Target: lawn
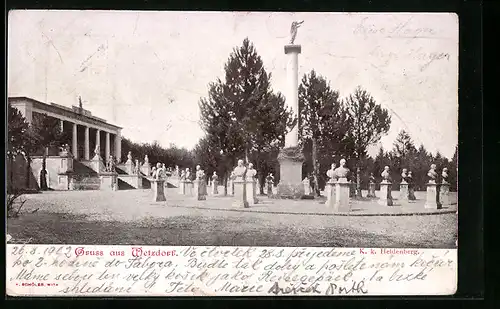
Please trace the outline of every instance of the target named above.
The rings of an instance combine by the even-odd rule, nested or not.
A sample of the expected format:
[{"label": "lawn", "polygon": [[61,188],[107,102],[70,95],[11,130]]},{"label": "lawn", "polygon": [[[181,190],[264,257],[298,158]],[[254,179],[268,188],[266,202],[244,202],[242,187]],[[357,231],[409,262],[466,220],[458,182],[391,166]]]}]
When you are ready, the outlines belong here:
[{"label": "lawn", "polygon": [[[9,218],[7,222],[7,231],[13,238],[13,242],[41,243],[49,244],[120,245],[181,245],[264,246],[303,246],[358,247],[454,248],[457,234],[457,215],[451,214],[416,216],[321,216],[294,214],[274,214],[254,212],[243,212],[206,209],[191,209],[187,206],[195,202],[171,193],[166,204],[150,202],[150,193],[146,190],[134,190],[125,192],[119,192],[111,199],[102,192],[57,192],[28,196],[24,212],[17,218]],[[230,202],[230,199],[220,199],[218,203]],[[317,203],[317,201],[303,201],[303,203]],[[173,206],[183,205],[187,207],[168,207]],[[34,213],[30,213],[35,209],[39,210]]]}]

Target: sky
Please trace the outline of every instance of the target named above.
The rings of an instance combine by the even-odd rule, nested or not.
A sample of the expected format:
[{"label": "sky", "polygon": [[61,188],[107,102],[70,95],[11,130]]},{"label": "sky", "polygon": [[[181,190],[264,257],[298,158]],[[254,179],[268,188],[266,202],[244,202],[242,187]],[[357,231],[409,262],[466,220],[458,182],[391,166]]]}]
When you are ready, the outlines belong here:
[{"label": "sky", "polygon": [[191,149],[204,134],[199,125],[199,99],[208,95],[208,84],[224,76],[224,66],[233,48],[241,45],[246,36],[254,44],[272,78],[273,90],[284,94],[287,87],[285,46],[289,39],[290,26],[293,21],[304,20],[294,43],[302,46],[299,62],[299,80],[313,69],[330,81],[330,86],[346,98],[358,85],[367,90],[379,104],[390,111],[392,119],[391,129],[377,145],[370,146],[369,153],[374,155],[380,145],[390,150],[399,131],[403,129],[410,133],[417,147],[422,144],[430,151],[451,158],[458,140],[458,20],[457,14],[439,13],[364,14],[360,13],[223,12],[85,11],[10,11],[8,18],[8,96],[25,96],[44,102],[51,102],[66,106],[78,105],[78,96],[82,97],[84,108],[109,122],[123,127],[122,135],[136,142],[151,142],[156,140],[163,146],[175,145]]}]

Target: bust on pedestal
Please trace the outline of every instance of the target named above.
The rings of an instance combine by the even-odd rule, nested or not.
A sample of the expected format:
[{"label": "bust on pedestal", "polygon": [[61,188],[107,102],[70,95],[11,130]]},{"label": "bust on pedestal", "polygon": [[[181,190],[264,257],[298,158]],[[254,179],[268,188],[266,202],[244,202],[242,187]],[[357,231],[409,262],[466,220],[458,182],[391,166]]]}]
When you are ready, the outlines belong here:
[{"label": "bust on pedestal", "polygon": [[376,187],[375,178],[373,174],[374,173],[370,173],[369,180],[369,185],[367,197],[371,198],[375,198],[376,196],[375,191]]},{"label": "bust on pedestal", "polygon": [[151,187],[153,191],[154,194],[153,201],[157,202],[162,201],[166,201],[166,199],[164,191],[165,173],[162,167],[161,163],[157,163],[156,169],[154,173],[153,174],[153,178],[151,181]]},{"label": "bust on pedestal", "polygon": [[151,175],[151,165],[149,161],[148,155],[145,155],[144,160],[144,162],[141,167],[140,170],[143,174],[148,176]]},{"label": "bust on pedestal", "polygon": [[412,175],[412,171],[409,171],[408,174],[407,178],[408,186],[408,200],[411,201],[417,200],[416,199],[414,192],[414,183]]},{"label": "bust on pedestal", "polygon": [[193,194],[193,182],[191,178],[191,175],[190,168],[186,168],[185,173],[185,183],[184,181],[185,189],[185,195],[192,196]]},{"label": "bust on pedestal", "polygon": [[183,195],[187,194],[186,193],[186,188],[185,183],[186,175],[184,170],[182,170],[180,174],[179,189],[179,193]]},{"label": "bust on pedestal", "polygon": [[218,178],[219,178],[216,172],[217,171],[214,171],[212,177],[211,187],[212,195],[217,195],[218,193]]},{"label": "bust on pedestal", "polygon": [[130,150],[127,155],[127,161],[125,162],[126,170],[127,174],[129,175],[133,175],[134,173],[134,165],[132,155]]},{"label": "bust on pedestal", "polygon": [[270,172],[266,178],[266,186],[267,190],[266,191],[268,198],[272,198],[273,197],[273,193],[274,177]]},{"label": "bust on pedestal", "polygon": [[381,174],[382,178],[382,182],[380,184],[380,198],[378,202],[380,205],[389,206],[393,206],[392,193],[391,195],[392,185],[389,168],[390,167],[386,166],[385,165],[384,170]]},{"label": "bust on pedestal", "polygon": [[444,167],[441,176],[441,184],[439,190],[439,195],[440,193],[439,200],[441,204],[442,205],[449,205],[449,194],[450,184],[448,181],[448,169]]},{"label": "bust on pedestal", "polygon": [[61,190],[69,190],[71,189],[73,170],[73,156],[69,150],[69,146],[70,145],[66,144],[61,147],[59,155],[61,161],[61,165],[58,172],[58,182],[57,187]]},{"label": "bust on pedestal", "polygon": [[326,173],[328,180],[325,185],[325,194],[327,199],[325,203],[327,207],[332,208],[334,208],[336,203],[336,184],[337,182],[336,167],[335,163],[332,163],[330,168]]},{"label": "bust on pedestal", "polygon": [[229,193],[230,195],[234,195],[234,171],[232,171],[229,177]]},{"label": "bust on pedestal", "polygon": [[340,166],[335,170],[335,174],[338,179],[336,183],[336,194],[335,198],[336,202],[334,207],[334,211],[350,211],[350,198],[349,191],[350,183],[347,178],[349,175],[350,170],[346,166],[346,160],[341,158],[340,162]]},{"label": "bust on pedestal", "polygon": [[118,173],[116,172],[114,156],[110,155],[106,163],[106,166],[103,172],[100,173],[100,190],[106,190],[117,191],[118,189]]},{"label": "bust on pedestal", "polygon": [[193,182],[195,197],[197,200],[206,200],[205,189],[206,186],[205,181],[205,174],[200,165],[197,165],[196,168],[196,174],[195,172],[196,177],[194,181]]},{"label": "bust on pedestal", "polygon": [[401,175],[402,179],[400,185],[400,194],[399,199],[402,201],[409,201],[409,185],[407,181],[407,169],[405,168],[403,168]]},{"label": "bust on pedestal", "polygon": [[238,207],[243,207],[245,208],[249,206],[247,201],[246,182],[246,178],[245,180],[247,169],[243,164],[243,160],[238,160],[238,164],[233,171],[234,199],[233,206]]},{"label": "bust on pedestal", "polygon": [[440,209],[441,207],[439,200],[439,190],[438,185],[436,182],[438,174],[435,170],[436,169],[436,165],[431,163],[431,167],[427,175],[429,178],[429,180],[427,184],[427,189],[425,208],[434,209]]}]

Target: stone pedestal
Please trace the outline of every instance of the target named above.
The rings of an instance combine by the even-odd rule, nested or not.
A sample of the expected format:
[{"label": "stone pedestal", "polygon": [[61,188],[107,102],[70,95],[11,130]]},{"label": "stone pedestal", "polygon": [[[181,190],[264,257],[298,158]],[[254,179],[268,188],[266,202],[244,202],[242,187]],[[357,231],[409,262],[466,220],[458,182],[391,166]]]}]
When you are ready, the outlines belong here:
[{"label": "stone pedestal", "polygon": [[400,191],[399,200],[404,201],[409,201],[409,189],[408,184],[406,181],[402,181],[400,184]]},{"label": "stone pedestal", "polygon": [[217,181],[212,181],[211,188],[211,192],[213,196],[218,195],[218,185]]},{"label": "stone pedestal", "polygon": [[194,192],[193,186],[193,182],[189,180],[186,180],[184,184],[185,188],[185,195],[189,196],[193,196],[193,190]]},{"label": "stone pedestal", "polygon": [[367,197],[371,198],[375,198],[376,196],[375,192],[376,188],[376,184],[374,183],[370,183],[369,185]]},{"label": "stone pedestal", "polygon": [[330,180],[330,181],[326,183],[325,188],[325,194],[327,199],[325,203],[325,205],[329,208],[335,208],[336,200],[336,181],[334,181]]},{"label": "stone pedestal", "polygon": [[309,178],[308,180],[307,178],[303,180],[302,183],[304,187],[304,195],[311,195],[312,191],[311,193],[311,188]]},{"label": "stone pedestal", "polygon": [[58,181],[57,188],[60,190],[71,190],[73,189],[72,180],[72,172],[69,172],[65,173],[59,173],[58,176]]},{"label": "stone pedestal", "polygon": [[414,193],[414,188],[413,184],[409,184],[408,187],[408,200],[413,201],[417,200],[416,199],[416,197]]},{"label": "stone pedestal", "polygon": [[439,200],[439,191],[438,186],[439,185],[434,182],[430,182],[427,184],[426,201],[424,207],[428,209],[440,209],[441,207]]},{"label": "stone pedestal", "polygon": [[337,212],[346,212],[350,211],[350,182],[346,179],[348,178],[339,178],[336,184],[336,194],[335,198],[336,202],[334,207],[334,211]]},{"label": "stone pedestal", "polygon": [[194,195],[196,200],[206,200],[205,189],[204,190],[205,185],[203,180],[194,180],[193,183],[193,189]]},{"label": "stone pedestal", "polygon": [[149,163],[144,163],[140,168],[140,172],[145,175],[148,176],[152,175],[151,174],[151,164]]},{"label": "stone pedestal", "polygon": [[349,197],[351,198],[355,198],[356,196],[356,183],[350,182],[349,187]]},{"label": "stone pedestal", "polygon": [[302,183],[302,166],[304,159],[300,148],[298,147],[284,148],[280,153],[278,159],[280,166],[280,181],[277,187],[278,195],[281,198],[300,199],[304,194],[304,187]]},{"label": "stone pedestal", "polygon": [[440,187],[439,188],[439,201],[442,206],[444,205],[448,205],[450,204],[449,199],[449,194],[450,184],[448,183],[441,183]]},{"label": "stone pedestal", "polygon": [[155,179],[151,180],[151,187],[153,191],[154,196],[153,197],[153,201],[156,202],[166,201],[166,199],[164,191],[164,182],[166,181],[159,179]]},{"label": "stone pedestal", "polygon": [[100,177],[100,190],[109,191],[117,191],[118,189],[118,174],[116,173],[101,173],[99,177]]},{"label": "stone pedestal", "polygon": [[231,179],[229,182],[229,193],[230,195],[234,195],[235,188],[234,184],[234,180]]},{"label": "stone pedestal", "polygon": [[250,206],[254,205],[258,203],[257,194],[257,188],[255,179],[250,179],[252,180],[246,180],[246,194],[248,205]]},{"label": "stone pedestal", "polygon": [[266,191],[268,198],[272,198],[273,194],[273,183],[271,182],[272,183],[267,183],[266,186],[267,190]]},{"label": "stone pedestal", "polygon": [[61,164],[59,169],[59,173],[61,173],[61,174],[73,172],[73,158],[69,156],[67,157],[61,157]]},{"label": "stone pedestal", "polygon": [[386,206],[393,206],[393,201],[391,192],[392,190],[392,183],[389,182],[385,180],[380,183],[380,198],[378,202],[378,204]]},{"label": "stone pedestal", "polygon": [[185,182],[186,181],[182,180],[180,181],[179,182],[179,187],[178,185],[179,192],[181,195],[185,195],[186,193],[186,189]]},{"label": "stone pedestal", "polygon": [[233,206],[239,208],[245,208],[249,207],[247,199],[246,188],[246,184],[245,180],[234,180],[233,183],[234,189],[234,193]]}]

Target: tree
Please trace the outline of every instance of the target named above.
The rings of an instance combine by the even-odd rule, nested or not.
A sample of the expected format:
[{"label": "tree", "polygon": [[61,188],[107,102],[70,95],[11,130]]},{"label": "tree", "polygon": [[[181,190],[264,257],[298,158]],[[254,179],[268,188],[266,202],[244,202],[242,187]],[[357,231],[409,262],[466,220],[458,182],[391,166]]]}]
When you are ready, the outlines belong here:
[{"label": "tree", "polygon": [[358,86],[353,94],[349,95],[346,100],[347,110],[351,123],[349,133],[349,135],[354,144],[354,153],[356,160],[356,195],[361,198],[360,173],[360,160],[366,156],[366,151],[369,145],[377,143],[383,135],[387,133],[390,127],[391,122],[391,118],[387,110],[382,108],[367,91]]},{"label": "tree", "polygon": [[330,158],[336,153],[344,152],[342,148],[347,146],[349,143],[347,132],[349,127],[348,119],[340,100],[338,91],[332,90],[326,79],[313,70],[307,75],[305,74],[299,87],[299,109],[300,111],[299,130],[300,139],[303,144],[305,140],[310,139],[312,143],[312,153],[311,157],[312,163],[314,186],[316,195],[320,196],[319,183],[319,149],[324,150],[320,153]]},{"label": "tree", "polygon": [[16,155],[21,154],[23,151],[25,140],[25,135],[28,128],[28,124],[23,116],[19,110],[15,108],[8,104],[8,135],[7,150],[7,154],[10,164],[10,169],[9,173],[10,185],[8,188],[9,193],[13,191],[12,184],[13,186],[13,161]]},{"label": "tree", "polygon": [[398,134],[394,143],[393,144],[394,148],[393,149],[394,154],[399,157],[404,158],[413,151],[416,151],[415,145],[414,145],[413,141],[410,136],[409,133],[404,130],[401,130]]},{"label": "tree", "polygon": [[[271,75],[266,72],[262,60],[251,42],[246,37],[241,47],[234,48],[225,66],[225,78],[223,82],[220,78],[209,84],[208,97],[200,99],[199,105],[201,114],[201,125],[211,143],[223,153],[223,158],[230,166],[234,166],[238,157],[244,156],[247,161],[253,152],[258,159],[263,153],[270,151],[279,144],[283,143],[285,134],[296,121],[293,117],[291,111],[286,109],[284,97],[279,93],[275,94],[270,85]],[[259,164],[261,160],[257,160],[256,169],[260,168]]]}]

